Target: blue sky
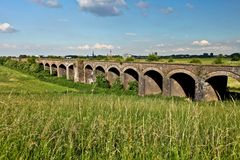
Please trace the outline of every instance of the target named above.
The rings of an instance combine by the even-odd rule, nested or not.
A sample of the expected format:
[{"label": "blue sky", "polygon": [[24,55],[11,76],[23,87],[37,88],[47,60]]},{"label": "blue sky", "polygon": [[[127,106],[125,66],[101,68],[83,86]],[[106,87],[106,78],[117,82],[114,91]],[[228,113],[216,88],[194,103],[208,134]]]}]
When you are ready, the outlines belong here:
[{"label": "blue sky", "polygon": [[37,0],[0,0],[0,55],[17,55],[21,54],[46,55],[65,55],[69,54],[84,55],[91,55],[92,52],[105,55],[112,51],[112,54],[118,54],[122,55],[127,53],[141,55],[146,55],[153,52],[157,52],[161,55],[182,54],[201,54],[205,52],[212,52],[218,54],[230,54],[234,52],[240,52],[240,0],[138,0]]}]

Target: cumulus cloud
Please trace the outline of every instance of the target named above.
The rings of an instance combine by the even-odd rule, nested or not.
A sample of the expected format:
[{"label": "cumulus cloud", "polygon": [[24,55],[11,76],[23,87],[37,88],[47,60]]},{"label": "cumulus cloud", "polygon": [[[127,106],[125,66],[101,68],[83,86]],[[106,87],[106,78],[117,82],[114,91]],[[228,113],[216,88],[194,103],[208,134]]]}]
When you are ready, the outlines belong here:
[{"label": "cumulus cloud", "polygon": [[174,11],[175,10],[171,7],[166,7],[168,8],[161,8],[160,11],[164,14],[168,15],[173,13]]},{"label": "cumulus cloud", "polygon": [[149,8],[149,4],[148,3],[143,1],[139,1],[136,5],[138,8],[143,9],[148,9]]},{"label": "cumulus cloud", "polygon": [[18,31],[12,27],[9,23],[0,23],[0,32],[5,33],[10,33]]},{"label": "cumulus cloud", "polygon": [[204,47],[204,46],[208,46],[211,44],[206,40],[202,40],[200,41],[194,41],[193,40],[192,45]]},{"label": "cumulus cloud", "polygon": [[[76,47],[70,46],[72,47],[68,47],[68,49],[73,50],[89,50],[93,49],[100,50],[112,49],[116,48],[112,45],[106,44],[95,43],[97,44],[90,46],[92,45],[85,44],[87,45],[81,45]],[[117,48],[119,48],[118,46]]]},{"label": "cumulus cloud", "polygon": [[61,5],[58,0],[32,0],[33,2],[43,6],[53,8],[57,8],[61,7]]},{"label": "cumulus cloud", "polygon": [[18,47],[15,45],[5,43],[1,44],[0,45],[0,49],[16,49]]},{"label": "cumulus cloud", "polygon": [[125,0],[77,0],[78,3],[82,11],[88,12],[93,14],[97,16],[105,17],[110,16],[118,16],[122,14],[122,10],[121,12],[122,7],[126,6],[126,4]]}]

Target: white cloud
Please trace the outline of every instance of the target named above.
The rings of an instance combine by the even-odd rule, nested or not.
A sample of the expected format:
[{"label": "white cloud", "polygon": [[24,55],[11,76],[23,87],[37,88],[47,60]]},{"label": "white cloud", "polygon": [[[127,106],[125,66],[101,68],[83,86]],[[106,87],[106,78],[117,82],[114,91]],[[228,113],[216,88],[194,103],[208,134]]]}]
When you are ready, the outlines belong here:
[{"label": "white cloud", "polygon": [[5,43],[1,44],[0,45],[0,49],[16,49],[18,47],[15,45]]},{"label": "white cloud", "polygon": [[124,34],[127,36],[136,36],[138,34],[135,33],[129,32]]},{"label": "white cloud", "polygon": [[149,8],[149,4],[148,3],[143,1],[139,1],[136,5],[138,8],[143,9],[148,9]]},{"label": "white cloud", "polygon": [[0,23],[0,32],[7,33],[9,33],[16,32],[16,28],[15,30],[9,23]]},{"label": "white cloud", "polygon": [[194,41],[193,40],[192,45],[199,46],[203,46],[201,47],[205,46],[209,46],[211,44],[206,40],[202,40],[200,41]]},{"label": "white cloud", "polygon": [[94,14],[94,15],[103,17],[110,16],[117,16],[122,14],[121,8],[125,6],[126,6],[126,4],[125,0],[77,0],[78,3],[82,11],[88,12]]},{"label": "white cloud", "polygon": [[96,44],[91,48],[96,49],[101,49],[99,50],[104,49],[113,49],[115,48],[111,45],[101,44],[98,43]]},{"label": "white cloud", "polygon": [[190,3],[186,3],[186,7],[190,9],[193,9],[195,7]]},{"label": "white cloud", "polygon": [[240,43],[240,40],[237,40],[236,43]]},{"label": "white cloud", "polygon": [[171,7],[166,7],[168,8],[161,8],[160,11],[164,14],[168,15],[173,13],[174,11],[175,10]]},{"label": "white cloud", "polygon": [[57,8],[61,7],[61,4],[57,1],[59,0],[32,0],[33,2],[41,5],[47,7],[53,8]]},{"label": "white cloud", "polygon": [[187,52],[191,50],[190,48],[176,48],[178,49],[174,49],[171,51],[176,52]]},{"label": "white cloud", "polygon": [[[73,50],[89,50],[93,49],[100,50],[104,50],[108,49],[107,50],[116,48],[112,45],[106,44],[95,43],[97,44],[90,46],[92,45],[85,44],[87,45],[82,45],[75,47],[72,46],[68,47],[68,49]],[[120,49],[120,47],[117,47],[117,49]]]}]

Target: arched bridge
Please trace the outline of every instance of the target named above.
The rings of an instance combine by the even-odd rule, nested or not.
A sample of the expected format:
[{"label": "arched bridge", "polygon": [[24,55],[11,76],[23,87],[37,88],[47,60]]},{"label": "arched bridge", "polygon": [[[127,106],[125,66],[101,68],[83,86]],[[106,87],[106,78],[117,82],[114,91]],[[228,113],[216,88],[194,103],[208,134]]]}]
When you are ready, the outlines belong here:
[{"label": "arched bridge", "polygon": [[240,66],[227,66],[205,65],[181,64],[153,63],[114,62],[92,61],[57,60],[41,59],[37,62],[43,66],[45,70],[49,70],[50,73],[59,77],[63,76],[76,82],[91,83],[95,81],[97,75],[102,74],[104,75],[111,85],[118,77],[121,81],[126,89],[130,81],[137,81],[139,90],[138,94],[142,96],[147,95],[161,94],[165,96],[173,96],[188,97],[195,100],[213,100],[224,99],[227,95],[227,84],[228,76],[240,81]]}]

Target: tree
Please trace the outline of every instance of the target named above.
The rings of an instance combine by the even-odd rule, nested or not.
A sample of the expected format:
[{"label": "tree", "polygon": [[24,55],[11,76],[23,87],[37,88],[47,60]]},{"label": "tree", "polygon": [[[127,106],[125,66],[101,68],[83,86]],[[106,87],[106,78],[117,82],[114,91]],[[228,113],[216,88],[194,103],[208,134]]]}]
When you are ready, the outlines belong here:
[{"label": "tree", "polygon": [[147,61],[158,61],[159,59],[159,57],[155,54],[149,54],[147,58]]}]

